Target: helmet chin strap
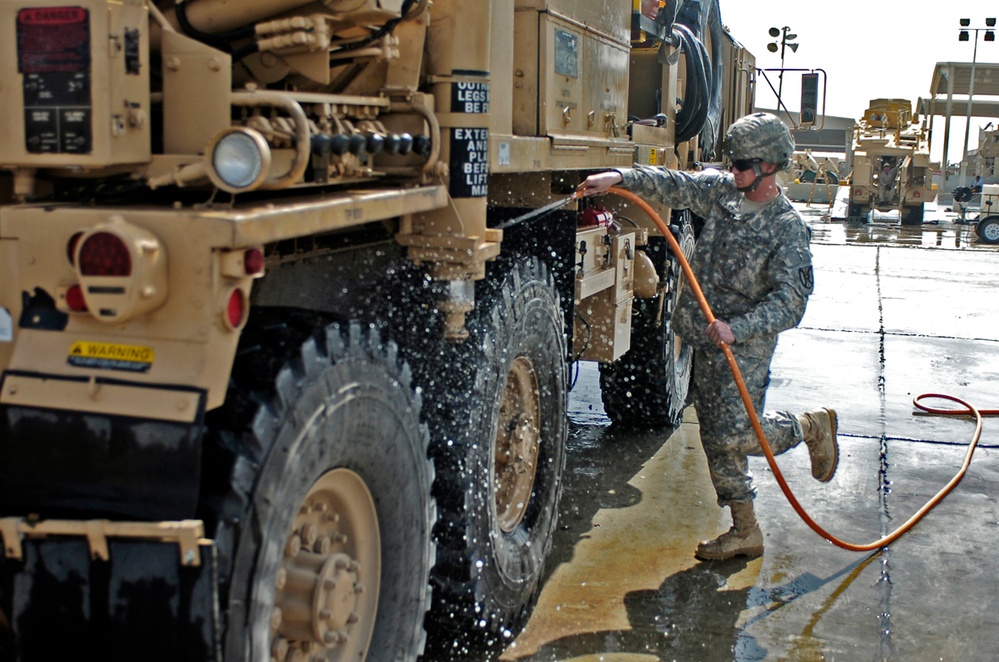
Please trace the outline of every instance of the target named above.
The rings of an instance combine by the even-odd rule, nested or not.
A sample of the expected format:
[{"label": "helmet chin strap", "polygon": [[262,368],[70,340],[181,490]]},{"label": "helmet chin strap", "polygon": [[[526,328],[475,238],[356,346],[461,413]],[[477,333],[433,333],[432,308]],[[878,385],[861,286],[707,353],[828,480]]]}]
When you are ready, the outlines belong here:
[{"label": "helmet chin strap", "polygon": [[737,190],[744,193],[748,192],[752,192],[758,189],[762,182],[764,177],[760,164],[754,162],[752,166],[755,177],[754,181],[749,186],[741,187],[737,187]]},{"label": "helmet chin strap", "polygon": [[[737,187],[737,190],[744,193],[756,191],[762,183],[763,179],[773,173],[769,173],[768,175],[764,175],[760,166],[760,163],[754,162],[752,165],[753,171],[755,175],[754,181],[749,186],[743,187]],[[774,171],[774,173],[780,171],[787,162],[785,160],[784,164],[779,165]]]}]

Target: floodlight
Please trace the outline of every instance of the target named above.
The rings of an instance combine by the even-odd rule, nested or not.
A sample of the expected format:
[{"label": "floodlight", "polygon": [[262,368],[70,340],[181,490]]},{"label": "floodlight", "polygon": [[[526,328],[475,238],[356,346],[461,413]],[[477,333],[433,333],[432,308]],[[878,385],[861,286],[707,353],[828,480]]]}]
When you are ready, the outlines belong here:
[{"label": "floodlight", "polygon": [[996,24],[996,18],[986,18],[985,21],[987,26],[990,27],[994,27]]},{"label": "floodlight", "polygon": [[784,38],[788,40],[795,39],[799,36],[797,35],[792,33],[787,33]]},{"label": "floodlight", "polygon": [[984,41],[989,42],[995,41],[995,33],[992,31],[985,31]]},{"label": "floodlight", "polygon": [[257,188],[266,180],[271,162],[271,151],[265,138],[255,130],[243,127],[231,127],[221,131],[212,141],[205,156],[208,161],[207,172],[210,180],[221,189],[231,193],[251,191]]},{"label": "floodlight", "polygon": [[968,31],[963,30],[959,32],[959,41],[969,41],[969,35]]},{"label": "floodlight", "polygon": [[777,37],[781,34],[779,29],[775,27],[771,27],[769,30],[769,35],[772,37]]},{"label": "floodlight", "polygon": [[768,52],[775,53],[778,51],[778,45],[772,42],[767,45]]},{"label": "floodlight", "polygon": [[966,27],[970,26],[970,19],[966,18],[961,18],[960,20],[960,24],[962,27]]}]

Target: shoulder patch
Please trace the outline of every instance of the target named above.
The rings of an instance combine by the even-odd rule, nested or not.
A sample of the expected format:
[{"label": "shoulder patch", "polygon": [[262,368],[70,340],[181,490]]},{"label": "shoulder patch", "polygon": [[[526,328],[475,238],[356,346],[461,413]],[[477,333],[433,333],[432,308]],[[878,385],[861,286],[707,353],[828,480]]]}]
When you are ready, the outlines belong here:
[{"label": "shoulder patch", "polygon": [[811,292],[814,286],[814,275],[812,265],[804,266],[799,268],[798,273],[799,280],[801,284],[805,289],[807,291]]}]

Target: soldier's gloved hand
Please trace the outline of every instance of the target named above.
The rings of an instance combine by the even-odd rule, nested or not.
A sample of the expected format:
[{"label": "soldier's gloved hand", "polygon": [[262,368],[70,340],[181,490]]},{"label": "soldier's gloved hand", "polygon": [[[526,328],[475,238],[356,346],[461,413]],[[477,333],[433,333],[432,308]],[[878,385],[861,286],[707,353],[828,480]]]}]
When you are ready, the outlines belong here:
[{"label": "soldier's gloved hand", "polygon": [[622,176],[620,172],[616,171],[607,171],[588,176],[583,182],[579,184],[576,190],[577,196],[584,197],[605,193],[608,189],[622,181]]},{"label": "soldier's gloved hand", "polygon": [[723,343],[730,344],[734,343],[736,339],[730,327],[726,322],[715,319],[707,328],[705,334],[716,346],[721,347]]}]

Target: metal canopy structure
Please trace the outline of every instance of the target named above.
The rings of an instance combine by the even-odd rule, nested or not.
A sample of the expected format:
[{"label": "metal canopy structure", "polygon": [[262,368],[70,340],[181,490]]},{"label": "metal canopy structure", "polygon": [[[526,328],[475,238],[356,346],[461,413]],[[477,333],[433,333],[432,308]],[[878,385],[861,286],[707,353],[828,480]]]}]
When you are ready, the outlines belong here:
[{"label": "metal canopy structure", "polygon": [[[931,97],[917,99],[917,111],[922,115],[930,117],[930,127],[932,131],[933,116],[943,116],[945,120],[943,152],[943,165],[944,188],[946,191],[947,169],[951,117],[955,115],[968,118],[975,117],[999,118],[999,63],[966,62],[939,62],[934,68],[930,89]],[[961,99],[953,99],[956,94]],[[972,72],[975,76],[972,83]]]},{"label": "metal canopy structure", "polygon": [[[947,99],[936,99],[919,97],[915,111],[924,116],[946,116],[950,114],[962,117],[967,116],[968,102],[964,99],[953,99],[948,111]],[[971,103],[971,117],[985,117],[994,118],[999,117],[999,100],[989,101],[976,98]]]},{"label": "metal canopy structure", "polygon": [[975,69],[974,95],[999,96],[999,64],[978,62],[970,63],[941,62],[936,64],[929,92],[935,97],[951,95],[968,95],[971,90],[971,69]]}]

